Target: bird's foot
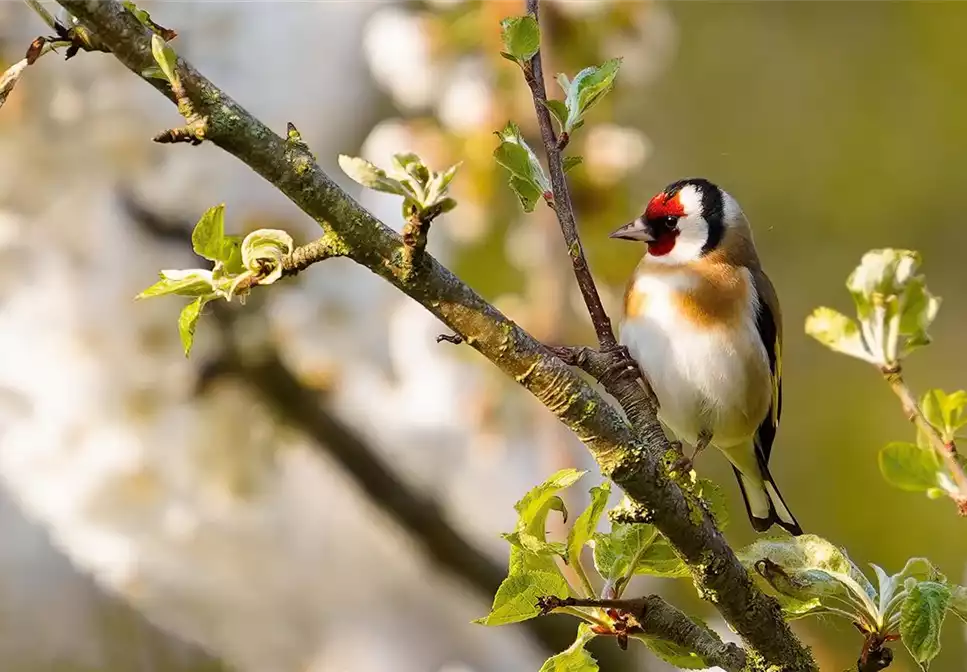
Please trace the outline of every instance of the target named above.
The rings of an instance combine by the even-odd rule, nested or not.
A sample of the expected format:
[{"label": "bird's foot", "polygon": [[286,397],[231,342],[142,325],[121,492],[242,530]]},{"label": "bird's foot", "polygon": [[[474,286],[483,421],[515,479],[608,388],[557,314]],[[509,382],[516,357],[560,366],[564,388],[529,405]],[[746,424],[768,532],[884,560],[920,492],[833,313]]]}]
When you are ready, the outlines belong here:
[{"label": "bird's foot", "polygon": [[546,349],[567,364],[571,366],[576,366],[582,369],[588,358],[590,349],[583,346],[559,346],[545,345]]},{"label": "bird's foot", "polygon": [[612,361],[600,376],[599,379],[603,384],[614,383],[620,380],[622,377],[631,376],[636,380],[644,377],[639,365],[631,356],[627,347],[623,345],[615,345],[615,346],[602,350],[602,354],[608,355]]},{"label": "bird's foot", "polygon": [[673,466],[673,470],[680,473],[689,473],[694,467],[694,462],[698,455],[706,449],[710,443],[712,436],[709,432],[702,432],[699,435],[691,455],[689,456],[685,455],[681,442],[676,441],[672,443],[672,447],[677,449],[682,454]]}]

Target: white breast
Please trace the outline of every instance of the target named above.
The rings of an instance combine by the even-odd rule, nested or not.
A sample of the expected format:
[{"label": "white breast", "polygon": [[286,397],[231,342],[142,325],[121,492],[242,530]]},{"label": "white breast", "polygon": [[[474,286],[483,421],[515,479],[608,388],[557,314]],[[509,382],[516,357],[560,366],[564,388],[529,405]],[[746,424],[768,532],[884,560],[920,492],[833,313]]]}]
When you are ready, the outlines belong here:
[{"label": "white breast", "polygon": [[756,327],[757,300],[749,273],[745,271],[750,290],[747,317],[738,328],[699,328],[677,309],[675,295],[688,289],[692,278],[684,273],[652,275],[644,274],[637,279],[635,289],[646,294],[643,313],[624,320],[620,327],[620,339],[643,369],[659,399],[661,420],[682,440],[693,444],[702,429],[713,432],[713,444],[725,448],[747,442],[766,415],[771,397],[771,381],[767,355]]}]

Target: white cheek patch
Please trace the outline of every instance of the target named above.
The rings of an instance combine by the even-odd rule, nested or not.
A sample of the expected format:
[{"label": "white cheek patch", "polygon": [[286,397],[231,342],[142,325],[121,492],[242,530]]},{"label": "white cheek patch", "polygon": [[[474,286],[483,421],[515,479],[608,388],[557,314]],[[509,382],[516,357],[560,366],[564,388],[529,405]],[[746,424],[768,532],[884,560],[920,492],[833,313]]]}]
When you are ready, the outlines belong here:
[{"label": "white cheek patch", "polygon": [[668,253],[663,255],[650,257],[648,261],[671,265],[678,265],[694,261],[700,257],[704,246],[708,238],[708,226],[704,219],[698,214],[691,214],[679,219],[678,224],[679,234],[676,239],[673,249]]}]

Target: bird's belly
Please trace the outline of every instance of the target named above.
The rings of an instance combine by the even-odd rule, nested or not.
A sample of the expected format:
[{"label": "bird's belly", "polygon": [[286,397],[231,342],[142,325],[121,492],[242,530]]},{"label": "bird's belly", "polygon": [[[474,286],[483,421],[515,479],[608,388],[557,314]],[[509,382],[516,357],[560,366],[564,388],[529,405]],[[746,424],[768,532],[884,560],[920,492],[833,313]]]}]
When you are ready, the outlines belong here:
[{"label": "bird's belly", "polygon": [[768,361],[757,332],[734,330],[717,329],[699,330],[682,318],[669,325],[643,314],[627,320],[621,326],[621,340],[641,367],[659,400],[661,419],[679,439],[694,444],[699,433],[704,430],[712,432],[712,444],[725,448],[748,442],[768,412],[771,395],[771,381]]}]

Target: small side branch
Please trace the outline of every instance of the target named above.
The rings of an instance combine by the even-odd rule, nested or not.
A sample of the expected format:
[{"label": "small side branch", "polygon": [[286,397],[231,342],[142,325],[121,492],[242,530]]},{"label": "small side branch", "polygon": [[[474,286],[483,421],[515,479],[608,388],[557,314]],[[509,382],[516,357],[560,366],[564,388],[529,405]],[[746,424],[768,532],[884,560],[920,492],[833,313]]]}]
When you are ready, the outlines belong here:
[{"label": "small side branch", "polygon": [[900,400],[904,411],[907,416],[924,435],[928,437],[932,447],[945,464],[958,490],[957,494],[952,496],[958,508],[960,515],[967,516],[967,476],[954,443],[947,443],[934,427],[928,422],[912,392],[903,380],[901,368],[884,369],[883,374],[887,382]]},{"label": "small side branch", "polygon": [[333,233],[328,233],[321,238],[296,248],[288,255],[282,259],[283,276],[290,276],[295,275],[312,265],[324,260],[345,255],[345,249],[338,238]]},{"label": "small side branch", "polygon": [[423,264],[430,226],[433,220],[443,212],[442,206],[438,204],[421,210],[414,206],[412,212],[407,216],[401,233],[403,242],[403,263],[404,277],[408,282],[414,278]]},{"label": "small side branch", "polygon": [[612,634],[626,644],[628,636],[639,635],[667,640],[697,654],[710,664],[731,672],[739,672],[746,667],[746,653],[735,644],[723,642],[718,635],[706,627],[697,623],[681,611],[656,594],[632,599],[593,599],[546,597],[538,601],[543,613],[550,613],[556,609],[582,607],[604,609],[615,624],[612,632],[599,634]]},{"label": "small side branch", "polygon": [[[526,81],[531,91],[548,164],[553,200],[549,203],[555,212],[565,241],[575,277],[595,330],[600,352],[595,360],[588,355],[582,361],[587,364],[600,361],[602,365],[591,368],[578,365],[602,383],[607,391],[619,401],[632,423],[636,427],[649,420],[648,413],[656,408],[648,383],[642,385],[639,380],[644,380],[636,363],[630,357],[626,349],[619,345],[615,337],[610,319],[605,310],[588,265],[577,229],[576,219],[564,171],[562,151],[569,141],[566,134],[556,137],[547,103],[547,95],[543,75],[541,51],[539,49],[523,69]],[[526,0],[527,13],[539,22],[539,0]],[[551,348],[558,356],[567,361],[565,348]]]},{"label": "small side branch", "polygon": [[[600,347],[605,351],[617,346],[610,320],[603,306],[587,263],[577,230],[575,215],[564,173],[562,151],[566,140],[559,144],[546,103],[547,95],[543,77],[541,52],[539,49],[524,68],[525,79],[531,91],[547,159],[553,193],[553,204],[567,247],[575,275],[594,327]],[[527,13],[539,22],[539,0],[526,0]]]}]

